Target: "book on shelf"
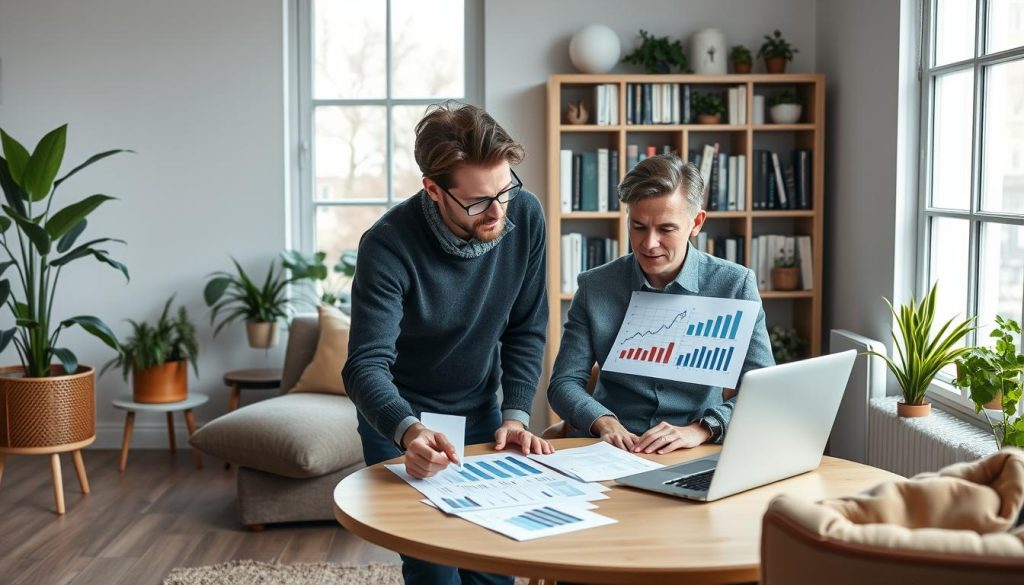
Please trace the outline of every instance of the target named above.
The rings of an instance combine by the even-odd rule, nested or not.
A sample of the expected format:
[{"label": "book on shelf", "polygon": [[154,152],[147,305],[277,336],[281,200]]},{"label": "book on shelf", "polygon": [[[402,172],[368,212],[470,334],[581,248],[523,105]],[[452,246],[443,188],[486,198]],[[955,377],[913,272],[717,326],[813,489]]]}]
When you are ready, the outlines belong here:
[{"label": "book on shelf", "polygon": [[607,211],[619,211],[620,206],[618,194],[619,176],[619,151],[616,149],[611,149],[609,155],[609,191],[607,195]]},{"label": "book on shelf", "polygon": [[744,249],[745,241],[742,236],[729,236],[721,235],[712,237],[703,232],[699,232],[691,241],[695,248],[710,255],[718,257],[742,265],[744,264]]},{"label": "book on shelf", "polygon": [[609,238],[588,237],[580,233],[566,233],[561,235],[561,263],[560,267],[561,277],[560,289],[562,293],[574,293],[578,287],[577,279],[581,272],[600,266],[618,257],[619,253],[618,240]]},{"label": "book on shelf", "polygon": [[596,124],[600,126],[613,125],[618,125],[618,102],[619,104],[618,84],[599,84],[594,87],[595,95],[595,112]]},{"label": "book on shelf", "polygon": [[597,211],[602,212],[608,212],[609,174],[609,149],[600,147],[597,151],[597,188],[596,197]]},{"label": "book on shelf", "polygon": [[801,282],[803,290],[811,290],[813,286],[813,256],[810,236],[798,235],[763,234],[753,238],[751,242],[751,267],[757,279],[759,290],[768,291],[774,290],[771,281],[771,269],[777,265],[783,258],[789,259],[800,271]]},{"label": "book on shelf", "polygon": [[563,213],[575,211],[617,211],[619,207],[617,194],[619,154],[617,150],[601,148],[594,152],[577,152],[567,149],[561,149],[559,158],[560,188],[560,208]]},{"label": "book on shelf", "polygon": [[573,208],[573,152],[563,148],[560,152],[560,176],[560,206],[561,212],[566,213],[571,212]]},{"label": "book on shelf", "polygon": [[703,202],[704,209],[708,209],[708,196],[710,188],[712,170],[716,166],[715,164],[719,143],[704,144],[701,156],[699,170],[700,175],[703,181]]},{"label": "book on shelf", "polygon": [[786,166],[777,152],[764,150],[754,150],[754,157],[752,188],[753,210],[804,210],[811,209],[812,193],[813,186],[811,182],[811,151],[798,149],[792,151],[790,159],[793,163]]},{"label": "book on shelf", "polygon": [[687,124],[691,122],[691,93],[689,84],[669,83],[626,83],[626,124],[634,125]]}]

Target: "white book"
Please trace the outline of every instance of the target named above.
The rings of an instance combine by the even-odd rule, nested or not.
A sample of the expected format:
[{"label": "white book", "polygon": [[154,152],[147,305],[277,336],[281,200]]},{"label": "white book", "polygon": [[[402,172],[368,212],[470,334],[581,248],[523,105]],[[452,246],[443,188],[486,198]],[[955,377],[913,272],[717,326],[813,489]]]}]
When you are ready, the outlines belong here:
[{"label": "white book", "polygon": [[726,210],[731,211],[735,211],[737,207],[738,179],[738,156],[730,156],[728,160],[728,189],[727,206]]},{"label": "white book", "polygon": [[761,268],[758,260],[759,256],[760,238],[758,237],[751,238],[751,252],[749,261],[750,267],[754,272],[756,281],[758,284],[758,289],[761,290]]},{"label": "white book", "polygon": [[765,103],[765,97],[762,95],[754,95],[753,102],[752,123],[755,125],[764,125]]},{"label": "white book", "polygon": [[573,289],[572,272],[572,234],[563,234],[561,237],[561,259],[560,263],[561,273],[561,287],[560,289],[562,293],[571,293]]},{"label": "white book", "polygon": [[572,236],[572,265],[571,280],[572,286],[571,291],[574,295],[578,288],[578,277],[582,270],[582,234],[574,233]]},{"label": "white book", "polygon": [[778,154],[773,151],[771,155],[777,192],[777,196],[779,204],[782,209],[788,209],[787,199],[780,161]]},{"label": "white book", "polygon": [[609,184],[609,149],[600,147],[597,151],[597,187],[598,207],[597,212],[608,212]]},{"label": "white book", "polygon": [[733,87],[728,89],[727,93],[728,105],[728,124],[738,124],[738,88]]},{"label": "white book", "polygon": [[768,236],[761,235],[756,238],[758,242],[758,255],[756,259],[758,268],[757,272],[759,289],[762,290],[771,290],[770,271],[768,245]]},{"label": "white book", "polygon": [[792,236],[785,236],[783,240],[783,251],[784,257],[797,261],[796,238]]},{"label": "white book", "polygon": [[672,84],[673,106],[672,124],[682,124],[681,90],[679,84]]},{"label": "white book", "polygon": [[737,204],[736,211],[745,211],[745,204],[747,193],[746,184],[746,159],[745,155],[738,155],[737,166]]},{"label": "white book", "polygon": [[735,263],[738,261],[737,248],[737,241],[733,238],[729,238],[725,239],[726,256],[726,260]]},{"label": "white book", "polygon": [[609,84],[611,97],[610,101],[611,115],[611,125],[619,125],[619,84]]},{"label": "white book", "polygon": [[662,100],[664,108],[663,111],[663,123],[668,124],[672,124],[673,109],[671,84],[665,83],[662,86],[662,92],[663,96]]},{"label": "white book", "polygon": [[714,163],[715,153],[717,149],[716,145],[706,144],[703,148],[700,168],[699,171],[704,183],[704,188],[703,192],[704,198],[704,208],[707,209],[707,197],[709,190],[712,167]]},{"label": "white book", "polygon": [[747,89],[745,85],[740,85],[738,88],[738,124],[745,125],[747,122],[746,112],[747,108]]},{"label": "white book", "polygon": [[562,213],[570,213],[572,210],[572,174],[573,150],[562,149],[560,152],[560,205]]},{"label": "white book", "polygon": [[813,266],[813,256],[810,236],[797,236],[798,261],[800,268],[803,290],[812,290],[814,285]]}]

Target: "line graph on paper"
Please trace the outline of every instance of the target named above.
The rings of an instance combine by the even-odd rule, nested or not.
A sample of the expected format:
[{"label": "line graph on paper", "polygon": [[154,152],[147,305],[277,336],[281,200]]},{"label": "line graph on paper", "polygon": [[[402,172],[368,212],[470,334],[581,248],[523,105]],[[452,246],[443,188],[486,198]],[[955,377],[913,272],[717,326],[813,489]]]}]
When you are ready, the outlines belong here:
[{"label": "line graph on paper", "polygon": [[634,292],[615,341],[602,367],[605,370],[714,386],[736,387],[759,309],[758,303],[745,300],[638,292]]}]

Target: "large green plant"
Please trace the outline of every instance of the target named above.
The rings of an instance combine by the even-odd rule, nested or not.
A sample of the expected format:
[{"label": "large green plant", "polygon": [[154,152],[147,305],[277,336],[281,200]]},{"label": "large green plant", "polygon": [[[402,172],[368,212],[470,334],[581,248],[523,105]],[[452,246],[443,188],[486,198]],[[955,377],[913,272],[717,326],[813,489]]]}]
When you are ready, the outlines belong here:
[{"label": "large green plant", "polygon": [[87,217],[103,203],[114,198],[101,194],[94,194],[57,210],[53,209],[57,190],[67,179],[95,162],[126,150],[112,150],[93,155],[60,178],[56,179],[65,151],[67,126],[63,125],[45,135],[31,152],[0,128],[3,155],[0,159],[0,182],[6,203],[0,216],[0,245],[8,259],[0,263],[0,276],[13,267],[17,275],[0,280],[0,303],[10,310],[15,320],[15,327],[0,332],[0,352],[13,342],[27,377],[49,377],[51,364],[55,357],[69,374],[78,370],[78,358],[69,348],[57,346],[63,329],[77,325],[115,350],[119,350],[118,340],[106,324],[94,316],[82,315],[61,320],[54,326],[52,311],[63,268],[73,262],[90,257],[119,271],[128,279],[128,271],[123,264],[112,259],[107,250],[97,246],[110,242],[125,243],[112,238],[99,238],[74,246],[87,226]]},{"label": "large green plant", "polygon": [[997,401],[1000,407],[998,419],[994,422],[990,421],[1000,446],[1024,447],[1024,417],[1019,416],[1018,408],[1024,389],[1024,354],[1019,351],[1015,338],[1019,341],[1022,327],[1014,320],[996,315],[996,328],[989,334],[995,341],[995,348],[979,347],[973,348],[956,362],[958,375],[954,382],[956,386],[969,389],[977,413],[981,411],[984,405]]},{"label": "large green plant", "polygon": [[174,299],[173,295],[166,303],[155,325],[128,319],[134,333],[122,344],[122,352],[105,365],[101,373],[113,367],[121,368],[124,380],[128,381],[129,374],[135,371],[141,371],[172,362],[188,359],[191,363],[194,371],[198,375],[197,361],[199,352],[196,327],[189,317],[185,306],[179,306],[176,318],[170,318],[170,309]]},{"label": "large green plant", "polygon": [[281,253],[283,266],[289,270],[293,277],[310,279],[314,284],[318,302],[335,306],[347,312],[351,304],[351,297],[347,286],[354,275],[357,261],[357,252],[353,250],[346,250],[342,251],[339,258],[330,271],[325,263],[326,253],[319,251],[311,255],[307,255],[295,250],[287,250]]},{"label": "large green plant", "polygon": [[937,287],[936,283],[925,298],[919,303],[912,298],[909,303],[901,306],[898,312],[886,298],[887,303],[894,318],[897,331],[892,332],[893,343],[899,362],[873,350],[866,353],[883,358],[902,388],[905,405],[922,405],[929,385],[942,368],[950,364],[970,351],[969,347],[957,347],[958,343],[973,329],[973,317],[954,325],[952,318],[933,333]]},{"label": "large green plant", "polygon": [[206,304],[211,307],[210,323],[214,323],[221,312],[225,313],[222,320],[215,328],[215,336],[228,324],[239,319],[261,322],[274,322],[288,318],[290,305],[286,287],[291,283],[308,277],[304,276],[288,278],[284,266],[277,268],[273,261],[261,286],[252,280],[236,260],[232,258],[237,274],[221,271],[215,272],[205,286],[204,297]]},{"label": "large green plant", "polygon": [[668,37],[656,37],[641,29],[639,33],[641,38],[641,44],[632,52],[623,58],[622,62],[642,66],[647,73],[669,73],[673,67],[685,72],[689,69],[688,61],[680,40],[669,41]]}]

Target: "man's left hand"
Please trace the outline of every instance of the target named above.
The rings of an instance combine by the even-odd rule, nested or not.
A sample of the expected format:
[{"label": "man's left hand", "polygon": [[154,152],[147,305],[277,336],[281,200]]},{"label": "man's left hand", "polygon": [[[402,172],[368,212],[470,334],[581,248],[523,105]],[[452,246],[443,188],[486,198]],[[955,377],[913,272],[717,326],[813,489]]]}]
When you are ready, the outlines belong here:
[{"label": "man's left hand", "polygon": [[638,442],[634,445],[633,452],[653,453],[663,454],[684,448],[690,448],[698,446],[710,439],[711,433],[697,422],[681,427],[675,426],[663,421],[643,434]]},{"label": "man's left hand", "polygon": [[552,454],[556,449],[547,441],[534,435],[524,427],[521,421],[507,420],[495,431],[496,450],[503,450],[507,444],[519,444],[524,455],[532,453],[539,454]]}]

